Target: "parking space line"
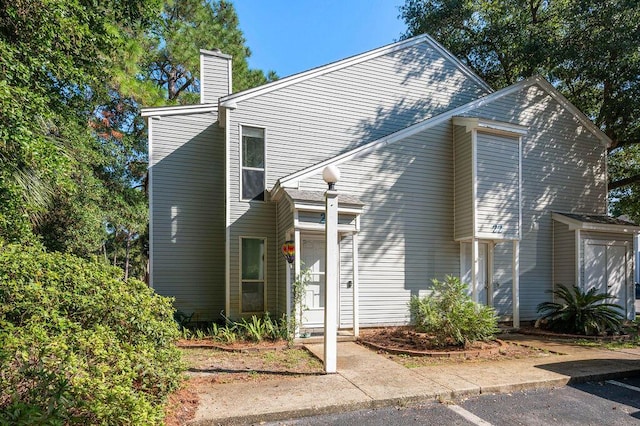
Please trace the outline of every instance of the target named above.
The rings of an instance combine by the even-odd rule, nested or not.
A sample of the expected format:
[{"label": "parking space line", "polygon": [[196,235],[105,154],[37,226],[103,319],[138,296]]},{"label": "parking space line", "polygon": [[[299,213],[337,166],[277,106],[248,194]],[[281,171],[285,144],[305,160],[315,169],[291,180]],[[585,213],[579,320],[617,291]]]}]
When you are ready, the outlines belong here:
[{"label": "parking space line", "polygon": [[486,421],[472,413],[457,405],[452,404],[450,405],[446,405],[448,408],[455,412],[459,415],[463,417],[467,420],[478,426],[493,426],[492,424]]},{"label": "parking space line", "polygon": [[616,381],[612,380],[607,380],[606,383],[607,383],[622,387],[632,390],[637,391],[635,392],[640,392],[640,388],[635,386],[630,385]]}]

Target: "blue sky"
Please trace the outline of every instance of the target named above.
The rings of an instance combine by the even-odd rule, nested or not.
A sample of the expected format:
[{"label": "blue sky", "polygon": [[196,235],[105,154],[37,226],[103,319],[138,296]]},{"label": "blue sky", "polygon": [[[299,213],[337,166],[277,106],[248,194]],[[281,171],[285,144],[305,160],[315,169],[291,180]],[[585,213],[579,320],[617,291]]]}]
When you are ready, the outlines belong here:
[{"label": "blue sky", "polygon": [[406,27],[398,17],[398,6],[404,3],[404,0],[232,0],[239,17],[240,25],[253,55],[248,59],[250,67],[266,71],[273,70],[281,77],[283,77],[385,45],[397,41]]}]

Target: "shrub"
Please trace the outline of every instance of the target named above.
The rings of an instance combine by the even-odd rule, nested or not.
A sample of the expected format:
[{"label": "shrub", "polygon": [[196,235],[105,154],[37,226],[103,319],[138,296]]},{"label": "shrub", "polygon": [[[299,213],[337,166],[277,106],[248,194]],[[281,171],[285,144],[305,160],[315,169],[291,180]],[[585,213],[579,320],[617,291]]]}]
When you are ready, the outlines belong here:
[{"label": "shrub", "polygon": [[434,344],[438,346],[456,345],[465,346],[475,341],[491,339],[498,330],[497,325],[497,318],[494,310],[490,307],[475,303],[467,293],[467,285],[461,282],[459,278],[448,275],[443,282],[433,279],[433,292],[429,296],[422,298],[413,295],[409,303],[411,315],[417,330],[432,335]]},{"label": "shrub", "polygon": [[255,342],[260,342],[264,340],[276,341],[279,340],[289,340],[291,336],[290,334],[285,315],[279,320],[275,320],[271,318],[267,311],[262,318],[253,314],[249,320],[243,318],[239,321],[232,321],[225,317],[226,322],[224,326],[218,326],[215,322],[209,332],[211,337],[215,340],[227,343],[233,343],[239,340],[245,340]]},{"label": "shrub", "polygon": [[596,293],[595,287],[585,292],[575,285],[570,289],[560,283],[555,291],[550,292],[562,302],[545,302],[538,305],[537,311],[543,314],[538,321],[543,327],[555,332],[588,335],[599,335],[609,333],[618,333],[622,328],[624,318],[622,314],[622,309],[619,305],[605,302],[614,297],[608,293]]},{"label": "shrub", "polygon": [[169,393],[179,385],[182,368],[179,351],[173,344],[179,333],[173,316],[172,300],[155,295],[143,282],[130,278],[125,284],[119,269],[58,253],[47,253],[38,248],[0,245],[0,424],[157,424],[162,422],[162,404]]}]

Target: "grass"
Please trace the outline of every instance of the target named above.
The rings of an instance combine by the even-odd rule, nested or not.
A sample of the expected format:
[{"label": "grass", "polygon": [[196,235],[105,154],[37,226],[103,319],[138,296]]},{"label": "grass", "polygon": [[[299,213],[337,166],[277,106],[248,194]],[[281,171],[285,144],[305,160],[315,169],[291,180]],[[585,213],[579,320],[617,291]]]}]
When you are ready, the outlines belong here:
[{"label": "grass", "polygon": [[182,348],[183,358],[189,369],[189,374],[193,376],[210,377],[215,382],[227,382],[250,380],[261,380],[286,376],[289,377],[299,375],[318,374],[322,372],[322,363],[306,350],[301,348],[289,348],[281,350],[267,350],[244,353],[222,351],[214,348]]},{"label": "grass", "polygon": [[611,350],[635,348],[640,346],[640,336],[635,336],[631,338],[626,340],[604,341],[596,340],[578,339],[573,342],[581,346],[590,347],[594,347],[603,348]]}]

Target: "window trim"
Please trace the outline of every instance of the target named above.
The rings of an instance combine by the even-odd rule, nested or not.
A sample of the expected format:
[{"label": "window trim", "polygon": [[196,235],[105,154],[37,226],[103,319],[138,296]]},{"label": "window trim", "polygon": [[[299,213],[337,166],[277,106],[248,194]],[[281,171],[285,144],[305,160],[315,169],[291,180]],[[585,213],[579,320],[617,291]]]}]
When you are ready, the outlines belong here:
[{"label": "window trim", "polygon": [[[249,202],[257,202],[261,203],[266,202],[266,192],[267,188],[266,184],[267,178],[267,174],[266,170],[267,166],[267,128],[262,126],[250,125],[239,123],[239,143],[238,147],[239,151],[239,192],[238,196],[240,201]],[[243,167],[243,128],[248,128],[261,129],[263,132],[263,152],[264,166],[262,169],[253,167]],[[263,188],[264,186],[263,200],[259,200],[243,198],[243,170],[263,171]]]},{"label": "window trim", "polygon": [[[268,261],[268,241],[267,237],[245,235],[239,236],[239,254],[240,252],[238,269],[239,275],[239,293],[238,308],[241,315],[248,314],[263,314],[268,311],[267,304],[267,283]],[[264,245],[263,274],[263,280],[243,280],[242,271],[243,262],[242,243],[244,239],[262,240]],[[243,284],[245,281],[249,283],[263,283],[263,311],[243,311],[242,297],[243,293]]]}]

